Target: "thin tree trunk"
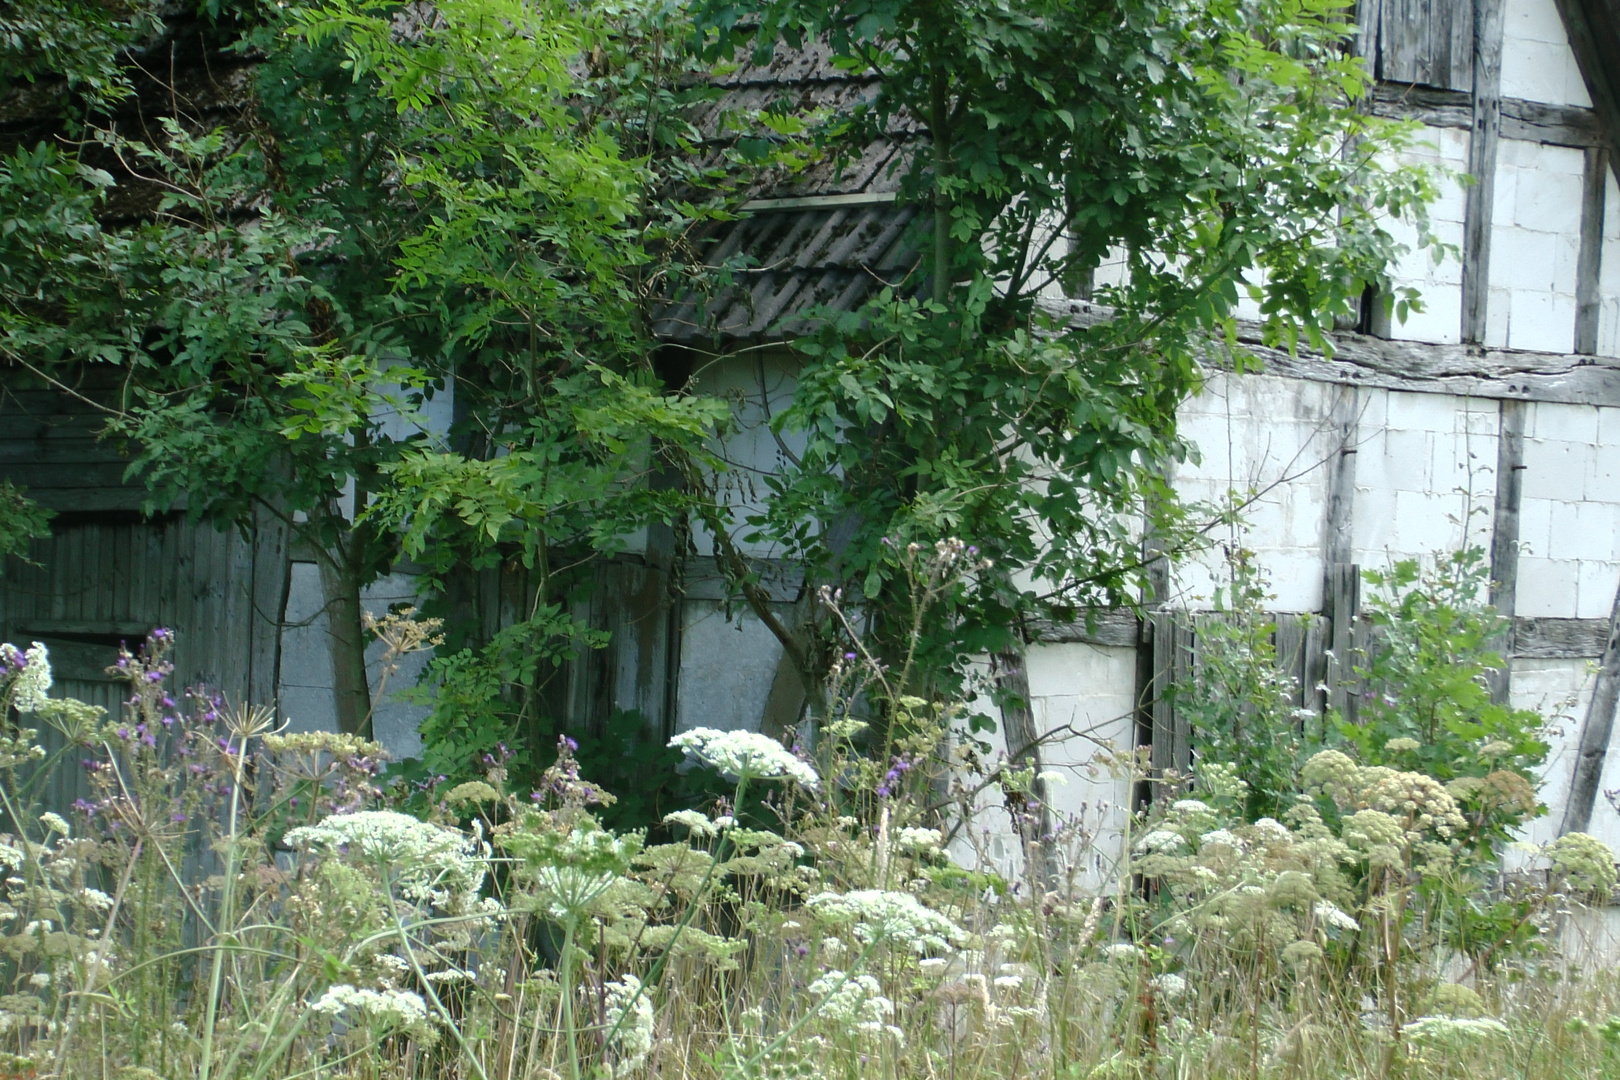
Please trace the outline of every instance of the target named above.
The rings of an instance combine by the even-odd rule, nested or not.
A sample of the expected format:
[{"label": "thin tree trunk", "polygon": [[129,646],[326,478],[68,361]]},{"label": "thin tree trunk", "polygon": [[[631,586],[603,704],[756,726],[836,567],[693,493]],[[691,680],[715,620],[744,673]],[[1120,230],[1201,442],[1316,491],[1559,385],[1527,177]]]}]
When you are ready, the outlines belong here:
[{"label": "thin tree trunk", "polygon": [[372,735],[370,691],[365,662],[366,639],[363,626],[359,576],[343,553],[335,552],[319,562],[328,626],[328,642],[332,665],[334,700],[339,731],[369,739]]},{"label": "thin tree trunk", "polygon": [[1027,876],[1034,897],[1039,898],[1055,883],[1057,876],[1056,855],[1051,842],[1053,818],[1048,802],[1048,785],[1042,777],[1041,737],[1033,717],[1032,698],[1024,653],[1016,646],[994,654],[994,676],[1001,695],[1002,726],[1010,765],[1034,770],[1029,792],[1034,804],[1020,808],[1009,807],[1025,847]]},{"label": "thin tree trunk", "polygon": [[950,241],[950,208],[945,184],[950,172],[950,141],[948,95],[948,73],[936,66],[931,85],[930,135],[933,145],[934,177],[934,235],[932,296],[935,301],[942,303],[948,302],[952,280],[952,263]]}]

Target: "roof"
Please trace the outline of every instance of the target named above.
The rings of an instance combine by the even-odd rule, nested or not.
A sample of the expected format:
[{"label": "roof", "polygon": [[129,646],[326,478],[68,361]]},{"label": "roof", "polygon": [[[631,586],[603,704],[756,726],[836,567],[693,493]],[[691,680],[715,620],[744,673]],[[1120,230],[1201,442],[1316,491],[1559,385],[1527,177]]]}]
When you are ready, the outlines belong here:
[{"label": "roof", "polygon": [[[819,305],[853,311],[882,288],[917,284],[920,250],[911,227],[918,210],[897,201],[914,143],[916,128],[898,122],[850,154],[829,153],[798,173],[766,175],[755,185],[737,220],[709,222],[690,238],[704,263],[716,268],[740,257],[745,266],[712,292],[684,289],[654,313],[653,328],[658,337],[680,342],[740,340],[792,335],[805,327],[796,317]],[[796,114],[844,113],[876,97],[877,77],[834,67],[827,46],[813,43],[797,51],[779,43],[766,63],[748,62],[711,80],[723,92],[693,118],[716,149],[725,143],[729,120],[776,105],[789,106]]]}]

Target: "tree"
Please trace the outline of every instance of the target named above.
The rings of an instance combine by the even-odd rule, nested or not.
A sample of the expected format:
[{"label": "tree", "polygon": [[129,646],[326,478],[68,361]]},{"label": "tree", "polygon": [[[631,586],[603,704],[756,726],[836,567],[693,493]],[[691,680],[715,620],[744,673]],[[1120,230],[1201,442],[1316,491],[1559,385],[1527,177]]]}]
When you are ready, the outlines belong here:
[{"label": "tree", "polygon": [[[921,691],[951,690],[969,656],[1011,648],[1033,616],[1074,617],[1096,603],[1132,602],[1144,580],[1143,523],[1172,548],[1198,529],[1165,483],[1166,470],[1195,451],[1176,435],[1175,410],[1198,386],[1202,362],[1243,355],[1235,347],[1239,298],[1255,302],[1268,344],[1330,349],[1326,334],[1373,286],[1404,310],[1418,298],[1391,286],[1385,268],[1401,250],[1383,225],[1392,217],[1422,218],[1432,188],[1426,173],[1387,164],[1411,130],[1362,111],[1369,75],[1348,49],[1347,5],[1333,0],[1112,0],[706,0],[699,13],[711,56],[823,41],[838,65],[882,77],[878,95],[821,126],[826,143],[849,150],[881,131],[926,131],[906,163],[901,198],[932,210],[916,238],[922,279],[899,283],[857,313],[821,311],[818,329],[795,343],[804,360],[792,406],[773,425],[805,434],[807,450],[772,479],[767,509],[733,529],[771,540],[807,567],[811,581],[858,599],[884,656],[894,662],[910,647],[905,546],[960,535],[993,563],[963,580],[952,615],[924,626],[932,661],[913,670],[945,673]],[[831,626],[793,632],[755,602],[813,686],[835,653]],[[1042,297],[1087,290],[1110,314],[1085,324]],[[1090,284],[1105,259],[1121,264],[1116,278]],[[742,559],[730,558],[735,578],[749,599]]]},{"label": "tree", "polygon": [[[625,78],[622,55],[671,12],[508,0],[445,0],[429,10],[363,0],[227,11],[209,32],[263,57],[243,123],[214,131],[183,115],[167,117],[160,139],[136,141],[104,123],[98,145],[119,162],[122,181],[71,152],[44,145],[15,154],[0,172],[4,216],[28,223],[22,236],[9,236],[5,355],[46,374],[85,362],[120,365],[130,392],[111,406],[156,507],[184,497],[191,516],[244,525],[267,510],[302,537],[322,565],[342,729],[362,733],[370,726],[359,591],[407,550],[440,571],[453,561],[518,558],[535,572],[524,663],[576,648],[581,632],[558,602],[546,559],[558,544],[582,559],[665,509],[645,481],[660,440],[700,443],[719,415],[711,406],[663,396],[652,375],[637,309],[649,277],[646,145],[622,149],[619,133],[656,141],[649,116],[668,99],[646,74]],[[154,213],[131,226],[97,220],[106,193],[120,182],[162,191]],[[420,408],[453,383],[464,422],[448,439],[420,423]],[[585,55],[607,72],[582,76],[573,63]]]}]

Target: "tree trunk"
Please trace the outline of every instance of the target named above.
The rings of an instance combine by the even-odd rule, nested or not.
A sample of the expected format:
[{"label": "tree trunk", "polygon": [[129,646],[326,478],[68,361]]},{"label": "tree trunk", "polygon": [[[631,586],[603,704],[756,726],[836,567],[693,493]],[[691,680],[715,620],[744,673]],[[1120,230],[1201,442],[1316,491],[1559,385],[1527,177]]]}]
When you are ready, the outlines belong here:
[{"label": "tree trunk", "polygon": [[359,575],[343,552],[330,552],[328,558],[319,561],[328,627],[328,641],[332,665],[334,702],[339,731],[368,739],[372,737],[370,692],[365,660],[366,639],[362,621]]},{"label": "tree trunk", "polygon": [[936,302],[945,303],[949,300],[952,274],[952,260],[950,244],[951,213],[946,183],[951,167],[951,134],[949,129],[948,72],[936,65],[931,82],[930,136],[932,141],[934,170],[934,219],[932,296]]},{"label": "tree trunk", "polygon": [[1009,763],[1016,767],[1032,769],[1034,773],[1029,792],[1033,804],[1008,808],[1025,847],[1026,875],[1034,897],[1038,898],[1057,882],[1058,868],[1051,835],[1054,821],[1048,802],[1048,786],[1042,776],[1041,735],[1035,723],[1025,657],[1016,645],[993,655],[994,676],[1001,698],[1002,725]]}]

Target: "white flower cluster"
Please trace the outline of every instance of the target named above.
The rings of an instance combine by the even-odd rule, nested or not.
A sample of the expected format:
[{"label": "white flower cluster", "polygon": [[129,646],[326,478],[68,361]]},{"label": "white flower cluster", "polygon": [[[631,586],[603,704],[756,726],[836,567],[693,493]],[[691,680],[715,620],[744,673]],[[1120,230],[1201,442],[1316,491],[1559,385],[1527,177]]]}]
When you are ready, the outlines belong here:
[{"label": "white flower cluster", "polygon": [[698,810],[686,809],[666,814],[662,820],[665,824],[680,825],[688,829],[693,836],[712,837],[717,831],[716,823]]},{"label": "white flower cluster", "polygon": [[1180,833],[1164,828],[1157,828],[1140,837],[1134,848],[1134,853],[1138,855],[1159,854],[1173,854],[1181,852],[1186,846],[1186,840]]},{"label": "white flower cluster", "polygon": [[933,854],[940,850],[944,842],[943,834],[939,830],[930,828],[905,827],[900,829],[896,837],[896,846],[902,850],[923,854]]},{"label": "white flower cluster", "polygon": [[363,811],[355,813],[329,816],[317,824],[290,830],[284,838],[290,846],[314,853],[342,857],[359,864],[383,868],[405,899],[465,911],[477,906],[477,895],[485,877],[485,864],[473,842],[464,835],[393,811]]},{"label": "white flower cluster", "polygon": [[882,1032],[894,1014],[894,1003],[882,994],[878,980],[871,975],[847,975],[842,970],[832,969],[811,983],[808,989],[818,1000],[821,1016],[837,1024],[852,1025],[858,1032],[875,1033]]},{"label": "white flower cluster", "polygon": [[309,1006],[312,1011],[337,1018],[349,1009],[382,1027],[399,1028],[420,1032],[427,1030],[428,1012],[424,999],[414,992],[392,989],[378,990],[360,989],[348,984],[339,984],[331,987],[317,1000]]},{"label": "white flower cluster", "polygon": [[728,776],[746,780],[789,779],[812,791],[819,787],[819,777],[813,768],[767,736],[749,731],[722,731],[710,728],[696,728],[673,737],[669,744]]},{"label": "white flower cluster", "polygon": [[[621,981],[606,983],[606,1008],[604,1014],[605,1031],[615,1056],[613,1075],[619,1077],[631,1073],[642,1066],[654,1046],[654,1011],[650,995],[644,992],[641,983],[634,975],[626,974]],[[630,1013],[626,1019],[626,1007]]]},{"label": "white flower cluster", "polygon": [[1403,1027],[1402,1035],[1415,1041],[1443,1042],[1456,1043],[1510,1035],[1510,1030],[1502,1021],[1492,1018],[1457,1018],[1441,1016],[1427,1016],[1417,1018]]},{"label": "white flower cluster", "polygon": [[1358,930],[1360,925],[1357,919],[1347,913],[1331,902],[1326,900],[1318,900],[1313,907],[1313,914],[1323,924],[1340,930],[1353,931]]},{"label": "white flower cluster", "polygon": [[946,917],[925,907],[911,893],[877,890],[857,890],[842,894],[827,892],[811,897],[806,904],[820,916],[834,922],[853,923],[855,936],[865,945],[889,940],[919,954],[930,951],[941,951],[964,940],[964,933]]},{"label": "white flower cluster", "polygon": [[640,848],[640,834],[617,835],[599,828],[581,827],[565,833],[558,831],[509,838],[507,844],[523,855],[530,867],[536,894],[552,918],[562,920],[578,918],[627,871]]},{"label": "white flower cluster", "polygon": [[37,640],[25,652],[8,643],[0,643],[0,674],[6,668],[14,669],[16,673],[9,690],[10,704],[21,713],[31,713],[43,708],[48,700],[48,692],[53,683],[47,648]]}]

